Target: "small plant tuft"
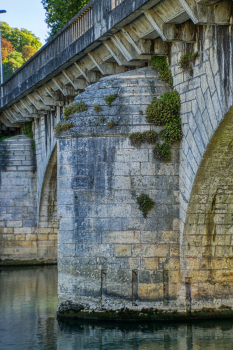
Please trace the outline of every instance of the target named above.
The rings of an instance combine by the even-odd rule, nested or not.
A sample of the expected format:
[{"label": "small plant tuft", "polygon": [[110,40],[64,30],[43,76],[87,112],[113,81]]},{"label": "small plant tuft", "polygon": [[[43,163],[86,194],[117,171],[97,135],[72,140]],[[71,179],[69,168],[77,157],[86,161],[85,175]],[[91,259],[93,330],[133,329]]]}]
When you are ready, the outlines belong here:
[{"label": "small plant tuft", "polygon": [[162,144],[156,144],[154,152],[155,152],[155,158],[159,158],[157,159],[164,161],[169,161],[171,157],[171,151],[170,153],[171,147],[171,145],[165,142]]},{"label": "small plant tuft", "polygon": [[107,123],[107,127],[110,129],[114,128],[113,127],[118,125],[116,121],[115,123],[112,119],[111,121]]},{"label": "small plant tuft", "polygon": [[143,143],[155,144],[157,140],[157,134],[156,132],[152,130],[148,130],[148,131],[141,133],[139,132],[131,133],[129,137],[131,141],[131,143],[135,146],[139,146]]},{"label": "small plant tuft", "polygon": [[74,127],[74,124],[73,124],[69,122],[64,122],[66,123],[61,123],[57,124],[54,128],[54,133],[58,133],[60,132],[67,131],[71,128]]},{"label": "small plant tuft", "polygon": [[73,104],[68,106],[64,106],[63,111],[63,116],[65,120],[68,120],[70,115],[74,113],[77,113],[85,111],[89,108],[88,107],[83,101],[84,100],[79,100],[81,101],[76,102]]},{"label": "small plant tuft", "polygon": [[5,136],[0,138],[0,142],[1,142],[13,136]]},{"label": "small plant tuft", "polygon": [[104,99],[109,107],[111,107],[112,102],[117,98],[117,94],[115,93],[113,94],[107,95]]},{"label": "small plant tuft", "polygon": [[99,123],[97,122],[94,123],[95,126],[99,126]]},{"label": "small plant tuft", "polygon": [[98,104],[99,105],[94,105],[94,109],[97,113],[98,112],[102,111],[102,107]]},{"label": "small plant tuft", "polygon": [[100,121],[103,122],[105,121],[105,119],[102,115],[102,117],[100,117]]},{"label": "small plant tuft", "polygon": [[192,54],[188,52],[187,51],[181,58],[179,62],[179,66],[183,71],[188,73],[190,76],[191,78],[193,75],[193,64],[194,64],[196,59],[198,56],[198,52],[196,52]]},{"label": "small plant tuft", "polygon": [[155,203],[147,194],[142,194],[138,197],[137,198],[137,204],[139,205],[139,209],[142,211],[144,218],[147,218],[148,213],[153,207]]},{"label": "small plant tuft", "polygon": [[153,68],[160,73],[160,75],[159,79],[167,83],[171,86],[173,86],[173,81],[171,72],[168,65],[167,58],[164,56],[152,56],[152,60],[151,63]]}]

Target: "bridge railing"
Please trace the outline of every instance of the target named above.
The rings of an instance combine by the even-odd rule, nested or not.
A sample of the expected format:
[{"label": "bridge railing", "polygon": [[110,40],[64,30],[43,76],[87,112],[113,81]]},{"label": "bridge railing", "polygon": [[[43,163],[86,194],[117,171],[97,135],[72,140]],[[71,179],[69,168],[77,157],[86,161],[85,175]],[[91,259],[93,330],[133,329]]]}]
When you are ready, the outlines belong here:
[{"label": "bridge railing", "polygon": [[[3,96],[10,92],[12,88],[12,84],[8,84],[9,81],[12,81],[14,86],[19,86],[24,81],[30,77],[34,72],[54,58],[61,52],[67,48],[71,44],[78,39],[91,28],[93,27],[93,0],[88,3],[88,5],[81,11],[57,34],[46,44],[29,60],[21,67],[17,70],[16,74],[12,75],[2,86],[3,90],[2,92]],[[26,70],[23,68],[27,66]]]},{"label": "bridge railing", "polygon": [[113,9],[118,6],[118,5],[124,1],[125,0],[111,0],[111,9]]},{"label": "bridge railing", "polygon": [[32,57],[11,76],[1,87],[0,109],[24,96],[28,92],[33,90],[57,75],[63,70],[85,54],[85,50],[92,45],[100,45],[102,41],[107,39],[111,29],[127,17],[131,20],[139,15],[138,11],[135,11],[146,3],[154,0],[90,0],[86,6],[63,28],[50,40]]}]

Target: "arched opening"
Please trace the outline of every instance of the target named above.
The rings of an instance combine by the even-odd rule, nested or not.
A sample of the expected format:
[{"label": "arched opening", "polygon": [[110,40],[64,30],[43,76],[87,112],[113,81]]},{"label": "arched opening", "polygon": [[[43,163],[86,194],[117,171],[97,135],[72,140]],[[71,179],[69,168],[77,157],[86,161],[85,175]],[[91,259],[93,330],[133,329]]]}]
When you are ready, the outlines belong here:
[{"label": "arched opening", "polygon": [[48,163],[44,178],[41,194],[39,213],[38,224],[38,241],[45,242],[41,247],[43,253],[48,255],[49,260],[57,261],[57,147],[55,146]]},{"label": "arched opening", "polygon": [[226,115],[213,136],[207,148],[202,160],[195,179],[187,212],[184,235],[182,254],[183,281],[186,285],[186,299],[191,295],[193,309],[212,308],[226,309],[233,306],[233,125],[232,121],[233,115],[233,106]]}]

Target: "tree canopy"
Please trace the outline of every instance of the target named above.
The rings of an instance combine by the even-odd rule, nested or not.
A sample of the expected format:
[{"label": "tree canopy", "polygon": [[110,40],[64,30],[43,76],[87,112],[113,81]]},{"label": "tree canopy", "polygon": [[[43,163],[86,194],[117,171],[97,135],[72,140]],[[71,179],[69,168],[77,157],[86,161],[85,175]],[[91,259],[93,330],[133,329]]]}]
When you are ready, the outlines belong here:
[{"label": "tree canopy", "polygon": [[48,26],[50,29],[50,38],[53,36],[64,26],[87,4],[89,0],[43,0],[41,1],[46,11],[46,22]]},{"label": "tree canopy", "polygon": [[12,43],[7,40],[8,39],[1,38],[2,55],[2,60],[5,60],[8,55],[12,52],[14,51],[14,49]]},{"label": "tree canopy", "polygon": [[38,38],[31,32],[25,29],[12,28],[5,22],[1,22],[2,38],[2,47],[3,69],[3,76],[4,80],[8,79],[23,63],[36,53],[36,52],[42,45]]},{"label": "tree canopy", "polygon": [[19,52],[22,52],[22,50],[25,45],[29,45],[33,47],[37,50],[42,46],[42,45],[39,38],[31,32],[27,30],[22,28],[23,29],[14,28],[10,27],[6,22],[2,22],[1,25],[1,30],[2,38],[4,38],[11,42],[15,50]]},{"label": "tree canopy", "polygon": [[22,57],[25,62],[27,60],[34,55],[37,51],[35,48],[30,45],[25,45],[22,50]]}]

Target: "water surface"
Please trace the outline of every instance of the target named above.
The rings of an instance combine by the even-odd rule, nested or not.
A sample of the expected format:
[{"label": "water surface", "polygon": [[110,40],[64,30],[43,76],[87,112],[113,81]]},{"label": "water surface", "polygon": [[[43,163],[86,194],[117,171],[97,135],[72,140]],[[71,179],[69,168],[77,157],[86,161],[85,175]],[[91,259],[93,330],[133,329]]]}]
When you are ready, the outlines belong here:
[{"label": "water surface", "polygon": [[0,268],[0,350],[35,350],[39,349],[50,350],[101,350],[209,350],[233,350],[233,320],[200,321],[193,323],[141,323],[119,322],[94,322],[88,321],[66,322],[57,321],[56,317],[57,297],[57,269],[54,265],[46,267]]}]

